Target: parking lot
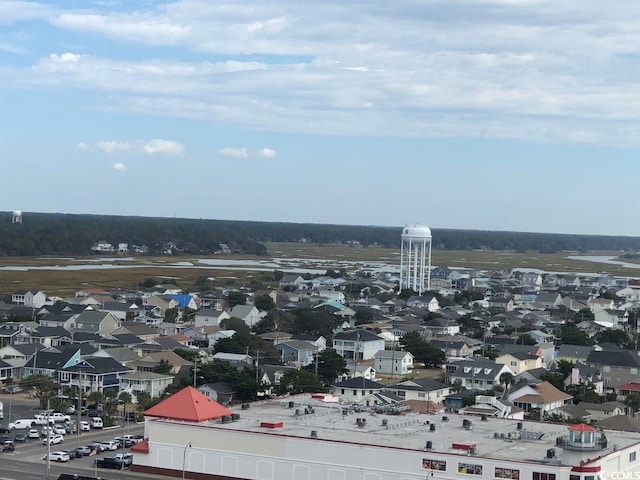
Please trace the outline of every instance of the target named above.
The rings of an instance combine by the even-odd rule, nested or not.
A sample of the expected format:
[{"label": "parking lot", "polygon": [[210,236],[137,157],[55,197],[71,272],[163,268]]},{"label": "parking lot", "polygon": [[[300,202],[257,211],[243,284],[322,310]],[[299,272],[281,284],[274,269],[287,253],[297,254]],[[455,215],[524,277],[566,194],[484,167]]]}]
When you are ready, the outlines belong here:
[{"label": "parking lot", "polygon": [[[62,450],[74,451],[77,447],[90,446],[97,442],[107,442],[121,436],[128,435],[141,435],[144,429],[142,424],[130,423],[121,425],[102,429],[93,429],[89,431],[81,431],[77,429],[76,433],[64,435],[62,443],[50,446],[50,451],[54,452]],[[15,441],[16,435],[28,434],[30,429],[23,429],[1,434],[6,436],[14,442],[15,450],[11,452],[0,452],[0,458],[17,457],[22,461],[35,462],[41,464],[45,463],[44,459],[48,451],[48,446],[42,443],[42,435],[38,438],[27,438],[23,441]],[[4,405],[4,418],[0,423],[6,426],[12,421],[20,419],[35,419],[35,415],[41,412],[38,400],[29,398],[25,394],[8,395],[0,395],[0,400]],[[71,459],[67,462],[70,467],[96,470],[95,463],[95,458],[112,457],[119,453],[129,453],[129,448],[121,446],[115,450],[97,451],[93,454]],[[37,429],[41,435],[44,425],[36,425],[31,428]],[[77,422],[77,416],[72,416],[73,420]],[[81,417],[84,421],[88,417]]]}]

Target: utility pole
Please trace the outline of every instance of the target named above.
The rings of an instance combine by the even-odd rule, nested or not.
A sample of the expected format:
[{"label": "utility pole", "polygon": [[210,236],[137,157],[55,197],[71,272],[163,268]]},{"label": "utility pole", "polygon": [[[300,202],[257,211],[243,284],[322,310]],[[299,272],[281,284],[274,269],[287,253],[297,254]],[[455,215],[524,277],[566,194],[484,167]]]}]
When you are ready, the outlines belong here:
[{"label": "utility pole", "polygon": [[256,350],[255,372],[256,378],[256,383],[258,383],[259,379],[259,356],[260,350]]},{"label": "utility pole", "polygon": [[193,383],[193,387],[196,388],[197,388],[197,376],[196,378],[197,370],[197,353],[194,357],[194,364]]}]

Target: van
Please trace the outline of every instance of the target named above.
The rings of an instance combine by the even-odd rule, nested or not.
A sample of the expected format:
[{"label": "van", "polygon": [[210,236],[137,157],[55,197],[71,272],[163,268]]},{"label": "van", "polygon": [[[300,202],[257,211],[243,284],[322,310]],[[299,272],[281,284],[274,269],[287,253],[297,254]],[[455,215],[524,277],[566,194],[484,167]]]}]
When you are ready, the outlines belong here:
[{"label": "van", "polygon": [[28,429],[32,427],[35,422],[35,419],[20,419],[13,422],[9,423],[8,428],[12,430],[17,429],[19,430],[24,429]]},{"label": "van", "polygon": [[92,417],[91,420],[91,428],[96,429],[102,429],[103,427],[103,422],[101,418],[99,417]]}]

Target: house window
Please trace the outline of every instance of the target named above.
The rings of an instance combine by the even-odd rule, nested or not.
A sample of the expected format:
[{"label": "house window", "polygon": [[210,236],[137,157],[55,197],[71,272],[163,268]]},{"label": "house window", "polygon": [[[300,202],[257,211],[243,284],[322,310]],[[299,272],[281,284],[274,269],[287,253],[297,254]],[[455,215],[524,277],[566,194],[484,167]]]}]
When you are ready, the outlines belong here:
[{"label": "house window", "polygon": [[418,392],[418,397],[422,398],[426,397],[426,393],[424,392]]},{"label": "house window", "polygon": [[517,366],[517,362],[516,361],[512,361],[510,362],[511,366]]},{"label": "house window", "polygon": [[556,475],[557,474],[553,473],[533,472],[533,475],[532,480],[556,480]]},{"label": "house window", "polygon": [[357,390],[353,390],[353,396],[357,396]]},{"label": "house window", "polygon": [[483,475],[483,466],[474,464],[462,463],[458,463],[458,473],[464,474],[475,475]]},{"label": "house window", "polygon": [[446,471],[446,461],[441,460],[423,459],[422,464],[422,468],[428,470],[442,471]]},{"label": "house window", "polygon": [[520,471],[516,469],[504,468],[500,467],[496,467],[494,476],[497,478],[505,479],[520,480]]},{"label": "house window", "polygon": [[631,368],[630,370],[630,374],[637,375],[638,373],[638,369],[636,368]]},{"label": "house window", "polygon": [[341,389],[341,395],[344,395],[345,393],[345,389]]},{"label": "house window", "polygon": [[629,462],[631,463],[636,461],[636,452],[634,451],[629,454]]},{"label": "house window", "polygon": [[611,371],[611,367],[609,366],[603,366],[603,372],[608,373]]},{"label": "house window", "polygon": [[490,380],[487,380],[486,383],[488,385],[492,385],[494,382]]}]

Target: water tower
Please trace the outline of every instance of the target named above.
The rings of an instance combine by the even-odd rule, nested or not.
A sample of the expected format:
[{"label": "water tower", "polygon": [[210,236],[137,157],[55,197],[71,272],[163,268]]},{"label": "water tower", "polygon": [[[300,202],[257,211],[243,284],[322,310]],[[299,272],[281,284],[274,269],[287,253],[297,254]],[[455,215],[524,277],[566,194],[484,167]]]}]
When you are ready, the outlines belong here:
[{"label": "water tower", "polygon": [[430,228],[418,224],[406,225],[402,232],[401,255],[400,280],[400,289],[411,289],[417,292],[421,295],[425,290],[430,290],[431,250],[432,237]]},{"label": "water tower", "polygon": [[22,212],[19,210],[14,210],[12,213],[12,223],[15,223],[22,224]]}]

